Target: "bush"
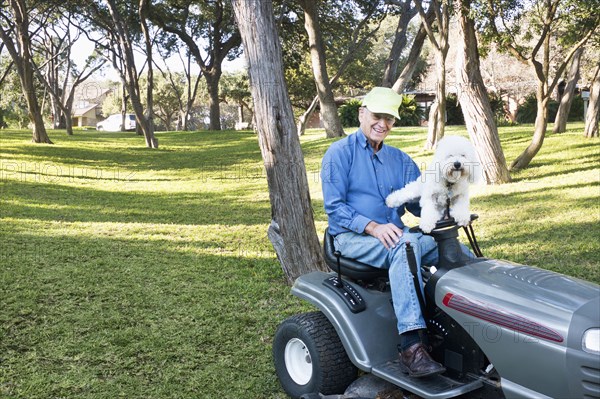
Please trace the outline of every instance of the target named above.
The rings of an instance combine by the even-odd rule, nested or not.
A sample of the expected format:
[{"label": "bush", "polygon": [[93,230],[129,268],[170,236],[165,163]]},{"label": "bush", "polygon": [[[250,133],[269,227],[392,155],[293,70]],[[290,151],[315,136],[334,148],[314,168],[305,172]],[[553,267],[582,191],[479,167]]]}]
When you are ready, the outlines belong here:
[{"label": "bush", "polygon": [[400,120],[396,124],[396,126],[419,126],[420,121],[423,117],[423,110],[419,108],[415,100],[415,96],[409,95],[402,95],[402,102],[399,108],[399,112]]},{"label": "bush", "polygon": [[0,129],[4,129],[8,127],[8,125],[4,120],[4,110],[0,108]]},{"label": "bush", "polygon": [[490,102],[491,109],[494,116],[495,121],[498,126],[503,125],[507,123],[505,103],[499,94],[495,93],[488,93],[488,97]]},{"label": "bush", "polygon": [[453,94],[451,94],[446,97],[446,125],[465,125],[463,114],[457,96]]},{"label": "bush", "polygon": [[[446,125],[465,125],[464,117],[460,103],[456,95],[454,94],[449,94],[446,98]],[[488,97],[495,122],[499,125],[506,123],[506,116],[505,103],[499,95],[494,93],[488,93]]]},{"label": "bush", "polygon": [[[516,119],[518,123],[535,123],[536,116],[537,112],[537,102],[536,98],[534,94],[530,94],[530,95],[526,97],[525,102],[518,107],[517,111],[517,115]],[[556,100],[550,100],[548,103],[548,121],[554,121],[555,119],[559,104]]]},{"label": "bush", "polygon": [[573,99],[568,117],[568,122],[583,121],[584,119],[583,113],[584,107],[584,103],[583,99],[581,95],[576,95]]},{"label": "bush", "polygon": [[346,103],[339,107],[338,111],[343,128],[344,127],[355,127],[359,126],[359,121],[358,117],[359,109],[361,106],[361,101],[356,99],[349,99]]}]

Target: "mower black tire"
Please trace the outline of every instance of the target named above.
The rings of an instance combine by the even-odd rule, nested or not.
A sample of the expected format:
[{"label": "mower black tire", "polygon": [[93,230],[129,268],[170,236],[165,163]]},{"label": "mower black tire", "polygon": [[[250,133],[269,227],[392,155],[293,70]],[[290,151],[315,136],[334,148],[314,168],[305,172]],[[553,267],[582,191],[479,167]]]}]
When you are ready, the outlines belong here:
[{"label": "mower black tire", "polygon": [[351,383],[357,378],[358,370],[351,362],[333,326],[321,311],[293,315],[282,322],[277,329],[273,344],[273,355],[276,372],[282,387],[291,398],[299,398],[303,395],[313,393],[320,393],[325,395],[336,394],[342,394]]}]

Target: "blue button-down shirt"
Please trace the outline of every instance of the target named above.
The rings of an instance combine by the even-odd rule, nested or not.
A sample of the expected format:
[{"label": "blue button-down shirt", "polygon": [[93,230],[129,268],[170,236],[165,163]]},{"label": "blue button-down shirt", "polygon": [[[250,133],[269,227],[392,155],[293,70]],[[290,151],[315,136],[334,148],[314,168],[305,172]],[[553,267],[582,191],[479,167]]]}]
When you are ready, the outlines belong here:
[{"label": "blue button-down shirt", "polygon": [[[325,210],[328,216],[329,230],[332,235],[350,231],[362,234],[367,224],[372,221],[382,224],[393,223],[400,228],[404,226],[401,218],[405,211],[405,206],[397,208],[386,207],[385,198],[393,191],[399,189],[420,176],[420,170],[413,160],[405,153],[399,149],[382,144],[381,148],[376,154],[360,129],[353,134],[332,144],[323,157],[321,175]],[[406,207],[413,214],[420,217],[420,208],[418,203],[409,203]]]}]

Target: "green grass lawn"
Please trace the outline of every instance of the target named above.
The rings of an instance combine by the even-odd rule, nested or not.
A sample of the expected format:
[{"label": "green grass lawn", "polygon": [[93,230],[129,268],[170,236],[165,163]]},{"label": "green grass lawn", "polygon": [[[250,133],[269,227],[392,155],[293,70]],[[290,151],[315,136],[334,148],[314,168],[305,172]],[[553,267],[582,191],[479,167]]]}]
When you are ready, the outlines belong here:
[{"label": "green grass lawn", "polygon": [[[270,220],[269,198],[256,135],[246,132],[157,133],[161,146],[158,150],[145,149],[143,138],[127,133],[76,132],[71,138],[60,131],[49,131],[55,146],[31,144],[29,131],[0,131],[0,398],[283,398],[271,364],[271,344],[276,325],[289,315],[311,309],[292,296],[265,232]],[[598,141],[581,138],[583,126],[579,123],[563,135],[549,135],[530,168],[514,176],[513,184],[473,188],[472,211],[481,215],[475,227],[485,255],[533,265],[599,283],[600,155]],[[302,140],[319,236],[326,226],[319,180],[320,159],[331,142],[319,131],[310,131]],[[391,133],[388,143],[406,150],[419,163],[426,163],[432,153],[422,150],[426,130],[419,128],[400,128]],[[532,126],[501,128],[501,140],[510,161],[529,143]],[[448,134],[466,134],[464,129],[448,128]]]}]

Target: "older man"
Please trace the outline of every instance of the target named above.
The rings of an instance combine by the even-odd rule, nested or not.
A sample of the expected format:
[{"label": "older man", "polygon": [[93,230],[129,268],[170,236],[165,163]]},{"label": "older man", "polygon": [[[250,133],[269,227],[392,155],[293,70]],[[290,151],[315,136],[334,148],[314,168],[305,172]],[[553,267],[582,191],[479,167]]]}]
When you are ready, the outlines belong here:
[{"label": "older man", "polygon": [[358,131],[332,144],[322,160],[322,185],[325,209],[328,216],[329,230],[334,237],[335,247],[342,255],[378,267],[388,269],[394,309],[397,318],[400,337],[399,354],[401,362],[410,376],[421,377],[444,372],[445,368],[431,358],[423,341],[427,327],[422,315],[405,251],[405,242],[410,242],[414,249],[419,270],[421,262],[430,265],[437,265],[437,246],[431,237],[409,232],[401,219],[405,209],[419,217],[420,213],[419,203],[410,203],[396,209],[388,208],[384,199],[392,192],[403,187],[420,176],[420,170],[412,159],[400,149],[383,144],[398,117],[398,111],[402,97],[389,88],[376,87],[365,96],[359,111],[360,127]]}]

